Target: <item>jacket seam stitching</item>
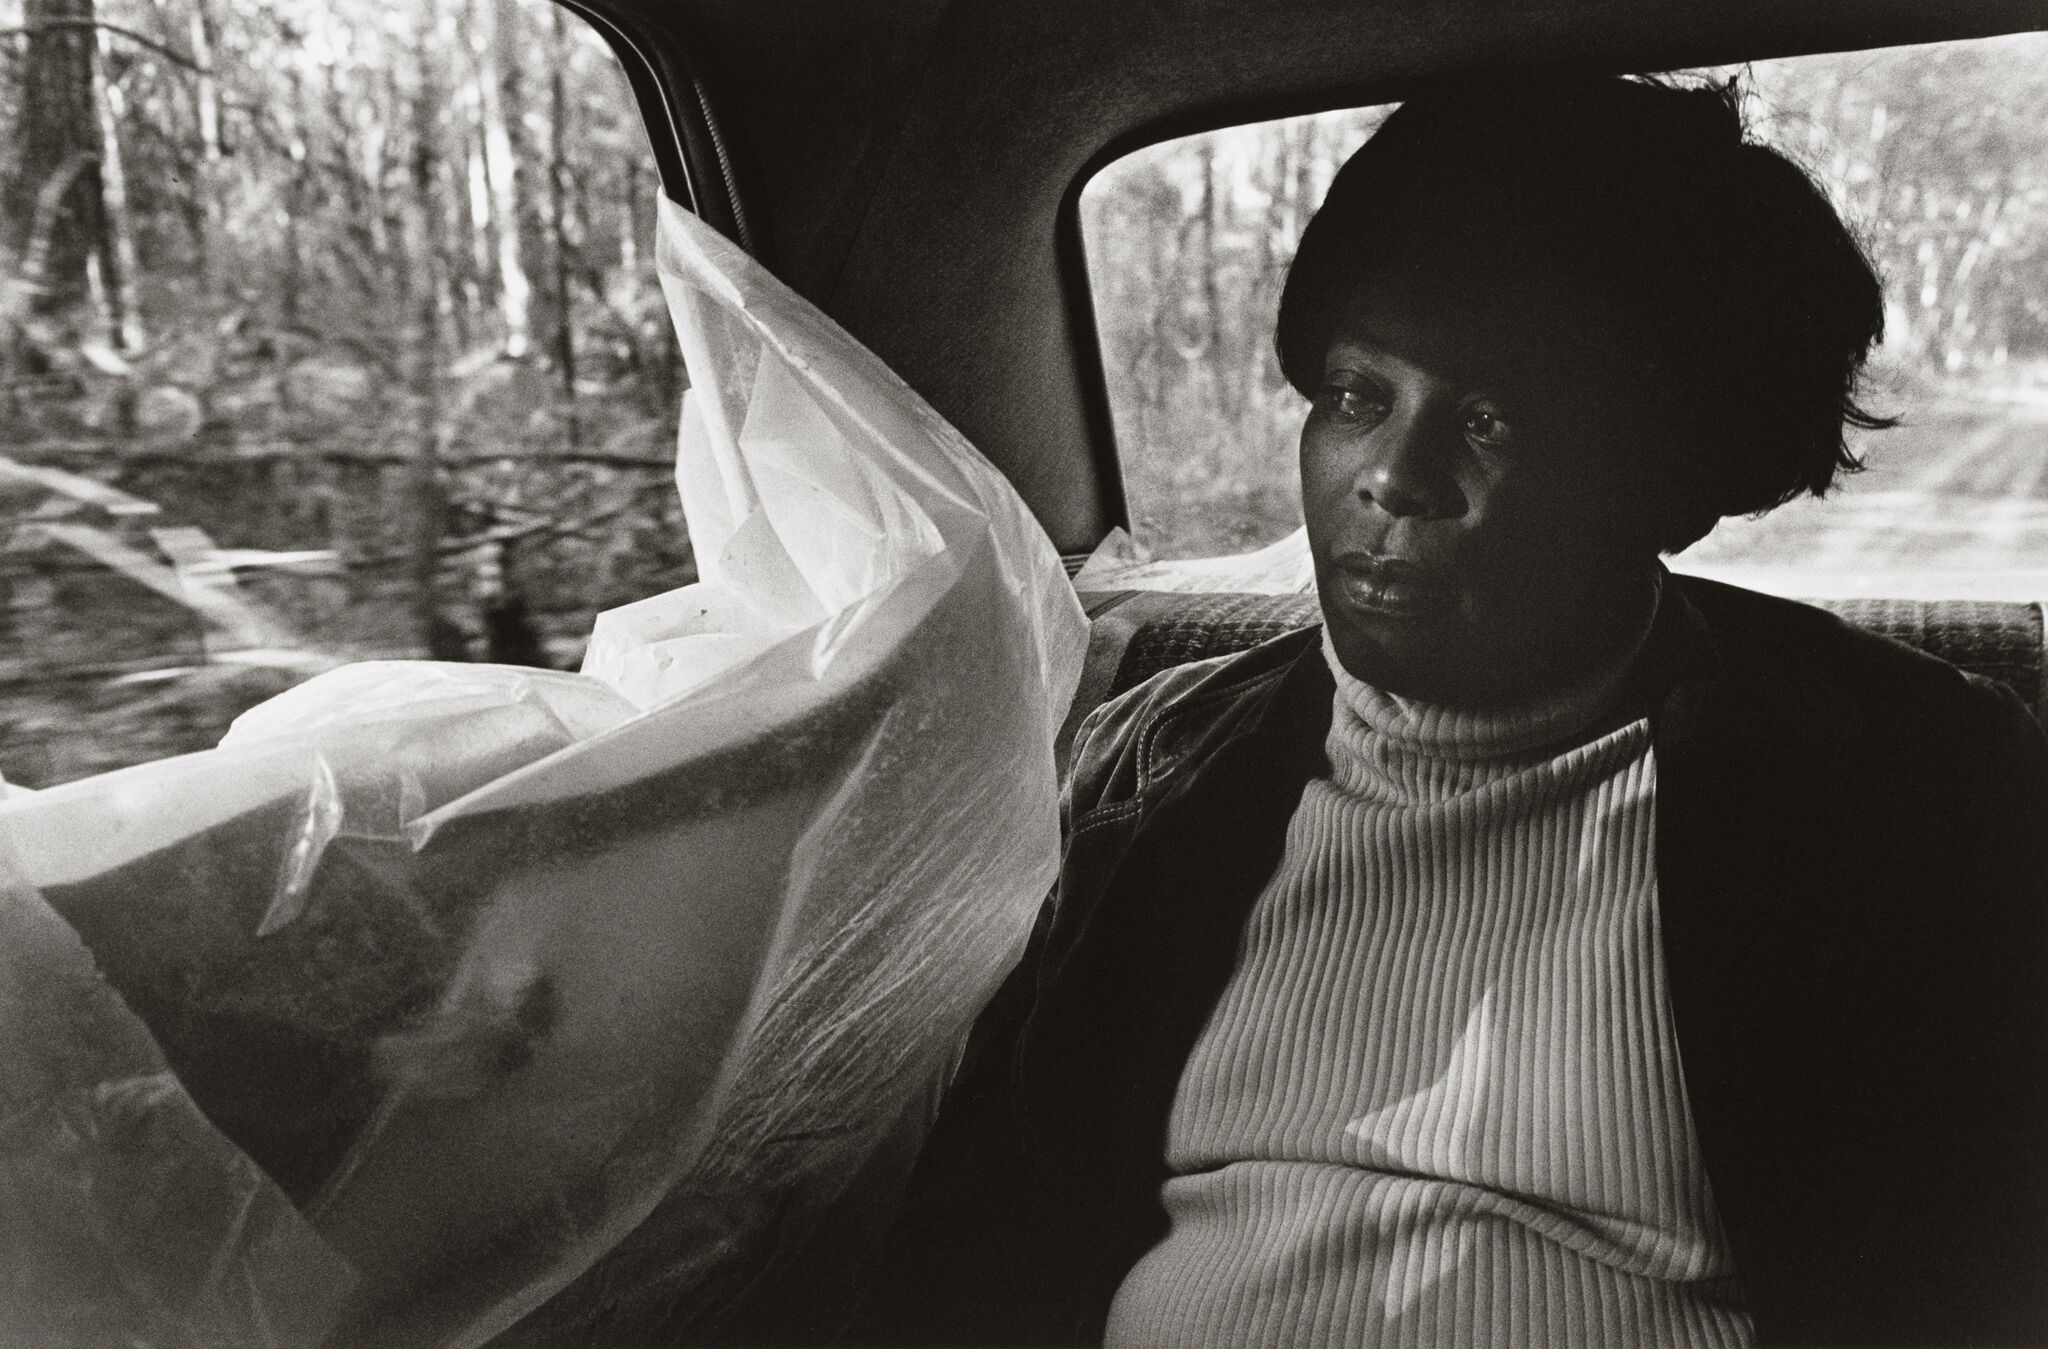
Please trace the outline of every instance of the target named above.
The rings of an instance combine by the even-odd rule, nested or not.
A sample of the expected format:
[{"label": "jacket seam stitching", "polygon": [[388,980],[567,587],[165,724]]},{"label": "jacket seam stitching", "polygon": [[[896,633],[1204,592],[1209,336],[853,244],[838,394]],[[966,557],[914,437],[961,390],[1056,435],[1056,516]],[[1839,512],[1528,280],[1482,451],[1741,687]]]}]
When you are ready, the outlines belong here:
[{"label": "jacket seam stitching", "polygon": [[1076,837],[1100,826],[1111,824],[1131,814],[1138,813],[1142,807],[1141,801],[1135,798],[1125,801],[1111,803],[1094,808],[1074,823],[1070,830],[1070,838]]},{"label": "jacket seam stitching", "polygon": [[1154,760],[1157,739],[1164,730],[1180,718],[1203,709],[1216,702],[1232,700],[1250,692],[1259,685],[1283,678],[1288,669],[1269,671],[1181,703],[1170,709],[1142,731],[1139,750],[1139,796],[1150,788],[1155,779]]}]

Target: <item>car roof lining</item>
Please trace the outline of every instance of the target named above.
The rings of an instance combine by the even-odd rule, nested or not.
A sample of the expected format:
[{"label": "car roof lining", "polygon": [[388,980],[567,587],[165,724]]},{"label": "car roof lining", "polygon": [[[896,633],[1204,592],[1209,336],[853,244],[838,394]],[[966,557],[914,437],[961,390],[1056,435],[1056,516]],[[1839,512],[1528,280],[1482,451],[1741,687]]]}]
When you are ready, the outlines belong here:
[{"label": "car roof lining", "polygon": [[1080,188],[1098,167],[1145,144],[1219,126],[1395,99],[1428,79],[1496,67],[1656,70],[1989,35],[2048,26],[2039,0],[1558,0],[1510,6],[1478,0],[798,0],[572,0],[650,68],[635,84],[686,146],[662,159],[671,192],[684,175],[703,215],[729,233],[744,233],[757,255],[887,360],[1011,477],[1064,551],[1083,551],[1125,517],[1074,209]]}]

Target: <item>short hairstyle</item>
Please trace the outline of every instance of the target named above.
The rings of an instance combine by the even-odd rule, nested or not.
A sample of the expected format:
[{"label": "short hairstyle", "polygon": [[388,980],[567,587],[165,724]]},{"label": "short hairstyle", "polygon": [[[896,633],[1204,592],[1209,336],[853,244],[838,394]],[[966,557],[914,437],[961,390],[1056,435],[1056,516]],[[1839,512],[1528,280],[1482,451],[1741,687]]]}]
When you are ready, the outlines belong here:
[{"label": "short hairstyle", "polygon": [[1818,185],[1793,161],[1748,136],[1736,83],[1679,85],[1650,79],[1559,75],[1459,80],[1404,102],[1341,170],[1303,236],[1281,296],[1276,336],[1281,369],[1293,387],[1313,397],[1340,308],[1357,277],[1377,264],[1427,266],[1437,260],[1510,269],[1520,261],[1549,263],[1616,315],[1640,365],[1645,391],[1675,413],[1690,514],[1661,546],[1670,552],[1694,542],[1724,516],[1762,512],[1807,493],[1819,496],[1860,464],[1844,443],[1844,426],[1888,426],[1856,401],[1862,367],[1884,327],[1883,293],[1871,264]]}]

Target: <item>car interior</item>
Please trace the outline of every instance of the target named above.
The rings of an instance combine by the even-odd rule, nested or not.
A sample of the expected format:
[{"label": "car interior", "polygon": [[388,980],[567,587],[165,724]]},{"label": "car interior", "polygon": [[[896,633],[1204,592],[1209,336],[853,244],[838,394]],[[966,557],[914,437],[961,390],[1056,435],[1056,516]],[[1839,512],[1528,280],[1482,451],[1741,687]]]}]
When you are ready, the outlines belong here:
[{"label": "car interior", "polygon": [[[1085,716],[1107,700],[1170,668],[1239,652],[1320,620],[1304,549],[1273,563],[1294,536],[1273,541],[1301,518],[1268,512],[1258,526],[1218,532],[1258,549],[1256,565],[1169,549],[1154,569],[1145,493],[1171,489],[1174,475],[1156,471],[1158,456],[1173,456],[1187,448],[1175,439],[1206,406],[1191,404],[1165,429],[1134,435],[1119,384],[1116,330],[1104,316],[1106,251],[1092,237],[1090,184],[1106,181],[1114,167],[1186,139],[1251,130],[1276,119],[1362,114],[1347,125],[1363,137],[1366,114],[1428,89],[1438,80],[1546,71],[1626,74],[1722,69],[1830,53],[1872,53],[1922,45],[2010,39],[2036,33],[2043,67],[2048,68],[2048,0],[1544,0],[1543,3],[1499,4],[1491,0],[552,0],[523,6],[507,3],[427,4],[398,0],[360,20],[365,48],[355,56],[354,85],[327,70],[324,101],[266,111],[275,121],[313,111],[337,128],[332,147],[282,135],[264,152],[295,175],[263,193],[215,193],[246,217],[275,217],[279,230],[319,227],[336,241],[332,255],[346,262],[360,254],[383,267],[364,285],[331,267],[346,285],[309,282],[307,296],[392,294],[384,308],[362,303],[360,313],[330,314],[310,300],[299,314],[297,243],[277,251],[290,257],[291,299],[276,323],[267,320],[234,269],[195,245],[178,284],[219,290],[218,310],[189,304],[204,339],[193,350],[230,353],[216,362],[241,380],[204,404],[181,385],[203,381],[196,374],[180,374],[178,344],[69,341],[81,353],[71,373],[41,371],[16,382],[14,414],[24,426],[38,396],[88,409],[49,414],[42,448],[49,462],[26,462],[34,446],[11,445],[0,455],[0,498],[23,506],[15,580],[0,569],[0,619],[10,612],[51,621],[12,628],[20,667],[47,653],[79,668],[19,671],[14,693],[41,680],[70,693],[35,704],[47,741],[68,744],[99,733],[118,713],[158,738],[126,743],[100,757],[46,751],[26,729],[11,730],[16,759],[0,765],[0,804],[12,801],[21,819],[40,807],[56,819],[67,801],[99,790],[89,777],[174,756],[192,771],[240,775],[232,755],[217,761],[204,756],[231,719],[305,679],[381,666],[404,697],[419,696],[400,663],[420,658],[493,680],[485,711],[523,728],[522,716],[544,719],[552,730],[533,733],[514,747],[520,755],[594,742],[623,724],[582,712],[562,712],[533,690],[568,687],[576,677],[563,672],[581,660],[591,674],[593,641],[601,666],[603,628],[590,619],[685,594],[669,586],[698,581],[697,557],[722,557],[716,533],[675,502],[678,383],[687,381],[671,340],[673,314],[686,344],[695,329],[676,263],[680,235],[733,261],[725,240],[753,261],[737,260],[757,280],[754,262],[843,327],[965,437],[1011,485],[1053,542],[1065,579],[1028,526],[1013,535],[1029,538],[1042,612],[1056,609],[1067,624],[1061,658],[1069,673],[1082,643],[1068,581],[1088,619],[1087,655],[1055,752],[1064,756]],[[805,1344],[831,1341],[847,1324],[865,1262],[878,1249],[925,1137],[937,1096],[901,1064],[840,1070],[838,1077],[862,1086],[916,1082],[881,1106],[863,1101],[859,1113],[885,1140],[803,1195],[801,1219],[774,1207],[785,1200],[736,1170],[743,1199],[677,1187],[661,1194],[679,1195],[677,1225],[649,1221],[646,1208],[618,1221],[583,1250],[575,1281],[500,1318],[476,1337],[507,1344],[617,1343],[621,1327],[661,1318],[658,1343]],[[1951,410],[1920,424],[1916,453],[1969,439],[1968,452],[1953,459],[1974,475],[1994,516],[1996,547],[1982,554],[1977,583],[1949,588],[1948,574],[1872,570],[1867,584],[1803,590],[1796,567],[1781,566],[1778,593],[1810,599],[1844,619],[2008,686],[2048,726],[2048,286],[2010,302],[2027,322],[2008,365],[2003,329],[1969,355],[1970,374],[1993,370],[2025,432],[1994,443],[2001,433],[1989,413],[1981,426]],[[281,828],[291,837],[286,864],[263,862],[225,881],[197,866],[174,878],[194,894],[236,886],[265,897],[254,918],[221,920],[250,945],[299,920],[319,857],[339,823],[341,792],[325,759],[287,759],[284,750],[263,740],[265,719],[274,727],[304,714],[285,701],[243,726],[237,752],[277,754],[277,779],[307,770],[318,789],[289,795],[265,778],[190,793],[204,819],[186,832],[210,849],[214,834],[247,827],[267,840]],[[474,784],[448,787],[430,813],[416,779],[391,795],[392,824],[380,833],[346,834],[330,876],[372,897],[403,894],[414,873],[406,869],[419,852],[450,894],[497,886],[496,872],[480,881],[426,848],[419,824],[439,830],[442,808],[514,779],[529,760],[493,761]],[[498,987],[482,940],[457,973],[478,968],[476,1008],[451,992],[433,1007],[449,1024],[483,1027],[491,1073],[510,1074],[531,1060],[558,1019],[557,991],[542,969],[505,957],[518,979]],[[972,714],[962,721],[986,721],[988,708],[1020,707],[1034,697],[1030,741],[1006,741],[967,767],[1040,807],[1043,859],[1050,868],[1062,836],[1052,803],[1043,734],[1058,724],[1066,685],[1045,681],[1026,694],[996,697],[953,662],[919,658],[919,674],[954,691],[972,690]],[[948,873],[927,882],[962,910],[993,909],[987,877],[1000,872],[1022,892],[1014,942],[989,940],[984,963],[993,971],[985,987],[963,974],[959,962],[932,959],[892,918],[868,927],[884,935],[867,945],[891,953],[915,951],[934,986],[956,996],[963,1028],[1004,972],[1016,968],[1023,933],[1041,908],[1046,880],[978,855],[982,871],[965,882]],[[191,102],[198,164],[225,180],[217,98],[198,78],[214,68],[199,59],[208,31],[208,0],[192,0],[191,58],[143,33],[107,27],[99,40],[138,43],[194,89],[132,77],[132,90],[156,90],[154,104],[136,95],[129,143],[156,150],[158,110]],[[400,1080],[392,1101],[415,1089],[428,1112],[443,1109],[435,1093],[445,1079],[448,1099],[471,1100],[492,1080],[459,1054],[442,1054],[432,1037],[411,1032],[355,1035],[362,1057],[400,1047],[377,1071]],[[268,6],[248,5],[248,26],[268,25],[221,67],[252,70],[297,96],[303,76],[309,101],[322,63],[336,64]],[[2016,273],[1996,270],[2048,265],[2048,127],[2018,152],[2042,163],[1985,190],[1999,203],[2021,202],[2030,233],[1992,271],[1990,286]],[[57,618],[82,634],[144,627],[78,596],[123,595],[149,621],[144,635],[164,650],[122,664],[104,658],[88,665],[33,634],[54,631]],[[473,854],[516,871],[561,860],[586,867],[608,900],[617,887],[602,870],[626,845],[607,841],[597,825],[571,844],[534,831],[522,847],[534,855],[497,857],[484,842]],[[765,782],[788,746],[746,747],[660,765],[680,781],[699,771],[714,784],[706,799],[744,796],[746,773],[756,767]],[[323,206],[311,188],[322,153],[349,167],[349,154],[365,160],[361,182],[413,182],[412,206],[365,204],[334,190]],[[710,230],[656,205],[631,114],[596,117],[588,110],[618,91],[590,34],[565,32],[565,17],[584,21],[617,59],[641,122],[660,189]],[[662,884],[647,886],[649,912],[682,908],[666,902],[675,876],[696,878],[700,857],[781,856],[780,846],[740,846],[719,840],[660,865],[633,863]],[[984,608],[968,608],[948,637],[984,663],[981,673],[1015,674],[1031,664],[989,635],[1000,628]],[[218,520],[244,502],[305,504],[308,534],[230,537]],[[425,734],[391,731],[374,755],[362,755],[365,782],[410,772],[400,751],[434,757],[444,744]],[[1901,492],[1867,513],[1871,529],[1934,538],[1942,529],[1961,532],[1957,516],[1914,523],[1913,499]],[[709,1124],[689,1126],[701,1135],[764,1140],[763,1153],[790,1155],[844,1128],[783,1132],[746,1124],[721,1134]],[[669,1296],[670,1284],[692,1275],[678,1249],[691,1240],[726,1263],[711,1293]],[[375,80],[390,108],[417,123],[412,148],[370,125],[375,119],[350,100]],[[636,1047],[677,1058],[672,1049],[688,1037],[620,1015],[603,1022]],[[865,1002],[820,979],[810,990],[818,1006],[884,1007],[913,1021],[895,982]],[[84,574],[84,564],[120,574],[101,592],[61,589],[45,575],[44,553],[66,559],[64,577]],[[1299,421],[1274,364],[1260,415],[1290,438],[1298,434]],[[1292,250],[1283,230],[1261,237],[1267,269],[1227,302],[1258,297]],[[1244,339],[1270,363],[1271,304],[1238,307]],[[957,1072],[959,1048],[916,1021],[932,1078]],[[315,643],[262,606],[289,598],[290,613],[334,617],[332,632]],[[33,235],[47,245],[58,200],[89,156],[72,155],[45,201]],[[623,947],[631,925],[587,920],[572,904],[559,906],[578,938],[589,932],[609,931],[610,946],[593,939],[592,949]],[[807,1085],[827,1076],[763,1036],[762,1057]],[[578,802],[576,819],[615,825],[622,813],[582,786],[562,798]],[[209,493],[220,496],[212,523],[235,548],[219,548],[196,524],[183,521],[193,502]],[[860,846],[818,846],[835,857],[856,857],[865,869],[892,882],[917,868],[876,861]],[[1206,357],[1198,343],[1159,343],[1160,358],[1182,376],[1195,372]],[[122,863],[170,854],[155,838],[112,838],[106,847]],[[768,1258],[724,1238],[719,1227],[775,1229]],[[681,836],[696,825],[688,810],[647,796],[662,828]],[[596,960],[578,971],[607,994],[634,979]],[[452,136],[437,168],[431,150],[437,107],[456,109]],[[1924,368],[1915,392],[1940,391],[1942,351],[1920,350]],[[2004,204],[1950,231],[1951,241],[1976,230],[1987,244]],[[353,220],[392,234],[391,249],[357,247]],[[236,410],[256,431],[210,438],[207,418],[223,421]],[[856,925],[819,905],[815,921],[835,942]],[[1260,443],[1260,463],[1292,464],[1291,439]],[[902,717],[898,733],[925,751],[932,722]],[[775,443],[797,447],[790,459],[825,458],[816,440],[792,434]],[[113,316],[124,299],[92,271],[96,304]],[[638,951],[665,974],[692,964],[662,948]],[[397,1208],[430,1213],[434,1205],[418,1202],[402,1181],[386,1191]],[[137,215],[170,217],[178,194],[136,194],[151,210]],[[684,403],[685,466],[705,402]],[[409,971],[412,948],[402,941],[384,942],[391,970]],[[138,939],[137,969],[179,968]],[[178,183],[182,160],[138,159],[165,181]],[[889,524],[866,527],[864,538],[894,542],[916,532]],[[1006,798],[985,807],[1008,827],[1027,814]],[[981,849],[992,830],[952,829],[961,850]],[[314,426],[334,433],[333,445],[294,441],[294,427]],[[913,818],[929,829],[925,807],[863,822],[880,833],[886,823]],[[433,279],[436,256],[466,254],[438,290]],[[578,154],[618,158],[590,171],[586,182],[571,162]],[[443,320],[458,310],[471,316],[476,330],[443,333]],[[44,1186],[54,1210],[78,1207],[72,1190]],[[2029,86],[2029,107],[2048,110],[2048,76]],[[538,938],[514,932],[505,938],[506,952],[539,949]],[[642,640],[630,621],[612,623],[616,647]],[[296,1013],[300,988],[277,979],[278,1002]],[[41,23],[46,35],[95,22],[60,16]],[[1945,255],[1950,277],[1969,270],[1979,253]],[[42,256],[17,286],[22,297],[43,283]],[[603,254],[602,265],[572,278],[568,259]],[[533,301],[515,326],[508,316],[502,341],[493,336],[501,303],[506,315]],[[218,223],[190,208],[189,234],[197,239]],[[426,285],[390,259],[425,258]],[[1298,237],[1307,191],[1290,198],[1290,226]],[[577,588],[576,606],[543,604],[539,596]],[[441,1277],[406,1265],[393,1281],[433,1282]],[[530,1124],[518,1106],[505,1110],[508,1137]],[[517,105],[485,107],[488,100],[524,90],[524,121]],[[1161,170],[1159,201],[1189,185]],[[721,619],[675,630],[719,639]],[[190,990],[166,982],[165,1006],[181,1008]],[[236,1087],[263,1074],[224,1068],[220,1079]],[[1968,85],[1972,98],[1997,98],[1996,79]],[[631,755],[629,787],[656,775]],[[62,833],[42,853],[72,865]],[[763,922],[779,957],[790,929]],[[1299,500],[1291,479],[1261,500]],[[289,968],[289,941],[268,951],[277,968]],[[244,110],[292,100],[240,95]],[[579,1124],[559,1132],[581,1144],[596,1132]],[[280,1039],[278,1055],[305,1062],[296,1042]],[[1797,529],[1809,518],[1791,509],[1773,521]],[[1230,511],[1229,493],[1212,491],[1200,500]],[[668,694],[650,694],[630,715],[660,707]],[[1947,151],[1937,132],[1919,142],[1943,159]],[[1941,205],[1930,198],[1912,208],[1932,221]],[[743,961],[715,955],[697,960],[706,969]],[[349,627],[344,600],[371,616]],[[668,294],[655,281],[652,257],[659,250]],[[506,787],[507,811],[533,804]],[[119,885],[156,896],[155,884],[125,880]],[[500,685],[517,685],[505,708],[496,703]],[[246,596],[235,589],[237,567],[250,575]],[[851,571],[840,554],[821,548],[830,565]],[[759,1095],[786,1099],[805,1093],[762,1088]],[[1884,139],[1882,105],[1868,143]],[[48,791],[85,778],[70,798]],[[986,485],[1001,493],[1001,482],[972,463]],[[241,859],[240,843],[222,844],[221,856]],[[76,968],[97,979],[82,946]],[[304,71],[277,54],[300,50]],[[656,738],[619,737],[638,751]],[[92,881],[116,870],[78,867]],[[788,348],[780,352],[794,368],[809,368]],[[458,625],[449,615],[475,613],[478,623]],[[94,77],[88,63],[77,81],[89,91]],[[1236,436],[1242,425],[1218,426],[1215,436]],[[1180,510],[1181,519],[1208,508],[1198,502]],[[542,284],[529,289],[519,259]],[[353,975],[346,950],[333,964]],[[276,1094],[299,1104],[290,1082]],[[1740,568],[1716,574],[1743,584]],[[705,807],[704,818],[717,825],[725,816]],[[459,61],[451,59],[459,41],[471,50]],[[109,799],[127,800],[115,778]],[[1958,351],[1951,347],[1948,372],[1957,372]],[[290,939],[312,941],[305,924]],[[1886,590],[1887,577],[1914,583]],[[1170,582],[1159,578],[1174,566],[1184,567]],[[730,1003],[736,1022],[744,1009],[737,997]],[[549,1214],[582,1223],[586,1214]],[[1295,170],[1297,188],[1314,175]],[[581,1110],[587,1097],[564,1093]],[[697,258],[702,280],[713,264]],[[457,221],[452,239],[436,233]],[[603,1218],[626,1212],[621,1200]],[[657,250],[653,217],[662,216]],[[1324,167],[1334,172],[1336,159],[1325,154]]]},{"label": "car interior", "polygon": [[[1490,70],[1552,68],[1645,72],[2016,33],[2048,27],[2048,10],[2030,0],[1978,0],[1932,7],[1909,0],[1593,0],[1509,7],[1469,0],[929,0],[564,0],[606,36],[628,73],[668,192],[740,245],[875,351],[1009,477],[1075,570],[1109,532],[1131,524],[1083,253],[1079,199],[1092,174],[1125,153],[1174,137],[1271,118],[1397,101],[1434,78]],[[1313,596],[1125,590],[1082,592],[1095,629],[1069,733],[1087,708],[1169,666],[1237,650],[1316,620]],[[2041,603],[2024,599],[1874,598],[1825,600],[1840,615],[2010,686],[2048,722]],[[862,1194],[884,1194],[909,1155],[882,1158],[803,1254],[718,1317],[724,1342],[803,1342],[829,1324],[814,1317],[872,1227]]]},{"label": "car interior", "polygon": [[[1425,3],[1264,0],[1102,4],[1091,0],[795,0],[767,7],[716,0],[572,0],[620,56],[644,115],[666,190],[740,244],[881,356],[1008,476],[1073,566],[1129,515],[1082,252],[1078,198],[1094,172],[1127,152],[1171,137],[1276,117],[1395,101],[1435,77],[1497,69],[1558,68],[1643,72],[1997,35],[2041,28],[2048,14],[2025,0],[1983,0],[1933,7],[1906,2],[1585,3],[1513,8],[1456,0]],[[1125,689],[1164,666],[1238,649],[1314,617],[1302,597],[1115,592],[1083,595],[1098,628],[1082,703]],[[1825,601],[1845,617],[2009,684],[2045,717],[2041,605],[2025,600],[1864,598]]]}]

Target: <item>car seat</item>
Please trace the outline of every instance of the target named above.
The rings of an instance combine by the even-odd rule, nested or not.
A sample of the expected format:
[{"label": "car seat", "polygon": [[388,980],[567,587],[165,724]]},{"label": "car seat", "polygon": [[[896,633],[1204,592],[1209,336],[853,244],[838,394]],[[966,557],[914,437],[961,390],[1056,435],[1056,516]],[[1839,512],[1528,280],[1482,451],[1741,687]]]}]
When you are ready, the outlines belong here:
[{"label": "car seat", "polygon": [[[1081,717],[1098,703],[1176,665],[1239,651],[1319,619],[1314,596],[1121,590],[1080,594],[1092,622],[1090,652],[1060,748],[1062,754]],[[2041,603],[1959,600],[1852,599],[1815,601],[1847,621],[1932,654],[1960,668],[2008,684],[2048,727],[2048,678],[2044,678],[2044,615]]]}]

